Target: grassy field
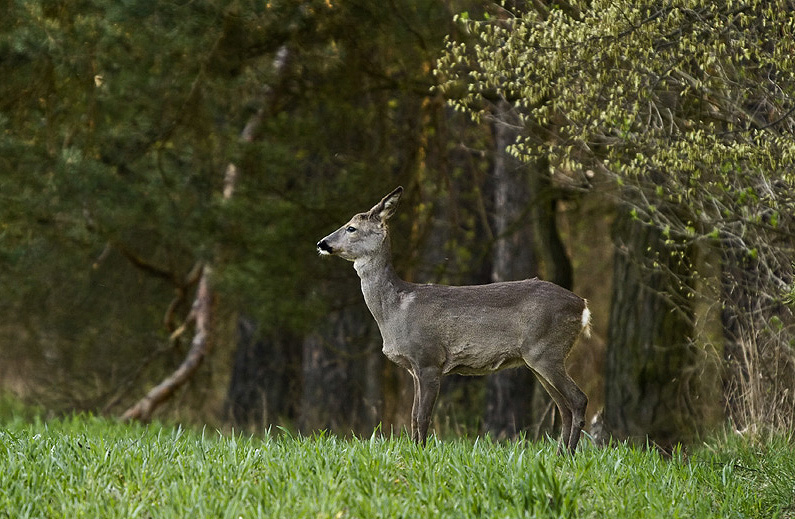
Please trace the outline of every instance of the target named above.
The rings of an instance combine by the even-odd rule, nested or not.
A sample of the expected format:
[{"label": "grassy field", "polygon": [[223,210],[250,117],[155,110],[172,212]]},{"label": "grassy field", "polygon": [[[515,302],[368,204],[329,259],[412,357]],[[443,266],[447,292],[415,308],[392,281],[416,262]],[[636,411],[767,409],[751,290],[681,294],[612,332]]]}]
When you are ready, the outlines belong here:
[{"label": "grassy field", "polygon": [[403,437],[348,440],[326,435],[303,438],[281,435],[249,438],[159,426],[125,425],[90,417],[77,417],[48,422],[13,420],[0,424],[0,517],[93,518],[131,517],[198,518],[204,517],[347,518],[403,517],[408,518],[462,517],[514,518],[527,517],[659,518],[795,517],[795,448],[783,439],[753,445],[731,437],[666,460],[655,452],[623,446],[596,449],[584,441],[576,456],[556,456],[554,443],[494,442],[487,439],[430,440],[426,448],[417,448]]}]

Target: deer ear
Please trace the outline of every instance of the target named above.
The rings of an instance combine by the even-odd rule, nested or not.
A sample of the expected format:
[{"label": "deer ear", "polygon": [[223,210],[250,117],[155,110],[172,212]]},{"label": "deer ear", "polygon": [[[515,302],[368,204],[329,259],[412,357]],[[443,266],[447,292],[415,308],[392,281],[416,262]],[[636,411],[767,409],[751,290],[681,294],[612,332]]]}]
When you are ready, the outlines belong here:
[{"label": "deer ear", "polygon": [[384,198],[369,211],[368,216],[370,218],[379,220],[383,222],[392,217],[397,209],[398,203],[403,192],[402,186],[399,186]]}]

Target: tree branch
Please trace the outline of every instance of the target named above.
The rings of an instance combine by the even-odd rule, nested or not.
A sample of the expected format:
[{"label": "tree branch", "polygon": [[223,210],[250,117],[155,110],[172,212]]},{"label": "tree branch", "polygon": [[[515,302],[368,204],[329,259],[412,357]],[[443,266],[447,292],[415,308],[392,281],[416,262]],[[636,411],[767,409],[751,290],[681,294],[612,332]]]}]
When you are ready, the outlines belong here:
[{"label": "tree branch", "polygon": [[176,371],[152,389],[140,400],[125,411],[121,418],[124,421],[136,420],[149,421],[155,409],[166,400],[196,372],[212,346],[209,340],[209,327],[211,319],[212,298],[209,286],[210,267],[205,266],[198,286],[195,300],[190,314],[195,316],[196,331],[188,354]]},{"label": "tree branch", "polygon": [[179,283],[174,272],[153,264],[142,258],[122,244],[114,243],[113,246],[115,248],[135,266],[151,275],[168,281],[175,285],[179,286]]}]

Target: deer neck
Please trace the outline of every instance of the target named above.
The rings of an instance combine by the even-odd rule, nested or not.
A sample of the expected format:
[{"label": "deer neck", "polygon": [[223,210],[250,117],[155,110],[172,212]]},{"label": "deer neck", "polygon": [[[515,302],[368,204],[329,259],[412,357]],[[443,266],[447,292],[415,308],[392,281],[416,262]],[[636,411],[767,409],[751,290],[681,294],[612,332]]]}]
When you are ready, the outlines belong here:
[{"label": "deer neck", "polygon": [[365,301],[380,328],[389,316],[392,309],[399,305],[400,297],[400,286],[405,283],[397,276],[392,265],[391,254],[388,237],[387,236],[376,254],[354,260],[354,267],[361,280],[361,286]]}]

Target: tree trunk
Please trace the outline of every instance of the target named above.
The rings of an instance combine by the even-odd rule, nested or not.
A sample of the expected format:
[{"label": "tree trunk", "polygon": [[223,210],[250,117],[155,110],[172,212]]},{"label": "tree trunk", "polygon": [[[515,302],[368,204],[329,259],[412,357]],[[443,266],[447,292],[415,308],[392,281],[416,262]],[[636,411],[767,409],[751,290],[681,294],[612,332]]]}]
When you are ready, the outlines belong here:
[{"label": "tree trunk", "polygon": [[265,337],[261,337],[255,321],[242,315],[238,320],[238,340],[232,373],[224,407],[224,414],[237,428],[251,430],[262,430],[275,423],[288,423],[295,420],[300,402],[300,390],[299,385],[301,369],[300,340],[288,332],[272,333]]},{"label": "tree trunk", "polygon": [[692,314],[683,283],[689,283],[688,253],[681,257],[671,255],[658,231],[631,218],[627,206],[619,209],[614,229],[616,248],[614,263],[614,279],[608,332],[604,421],[609,432],[619,438],[648,439],[664,447],[692,437],[696,416],[689,404],[693,399],[693,382],[698,373],[698,359],[690,340],[693,333]]},{"label": "tree trunk", "polygon": [[[493,256],[492,281],[496,282],[533,277],[537,275],[532,226],[522,220],[525,215],[529,199],[528,189],[527,168],[507,154],[506,148],[515,142],[518,130],[518,119],[506,102],[498,106],[499,113],[493,130],[495,150],[493,173],[494,197],[494,226],[496,239]],[[497,438],[513,437],[531,425],[533,396],[537,383],[528,368],[514,368],[491,375],[487,379],[484,424],[485,429]]]},{"label": "tree trunk", "polygon": [[550,163],[545,159],[540,159],[536,164],[535,170],[531,177],[531,188],[534,199],[532,211],[539,263],[543,265],[544,278],[569,290],[573,290],[573,268],[557,229],[557,210],[559,199],[546,172]]},{"label": "tree trunk", "polygon": [[364,305],[354,305],[330,314],[322,328],[306,336],[303,341],[302,370],[302,393],[298,428],[303,431],[327,429],[343,434],[352,432],[369,435],[377,424],[382,411],[380,339],[374,325],[373,319]]}]

